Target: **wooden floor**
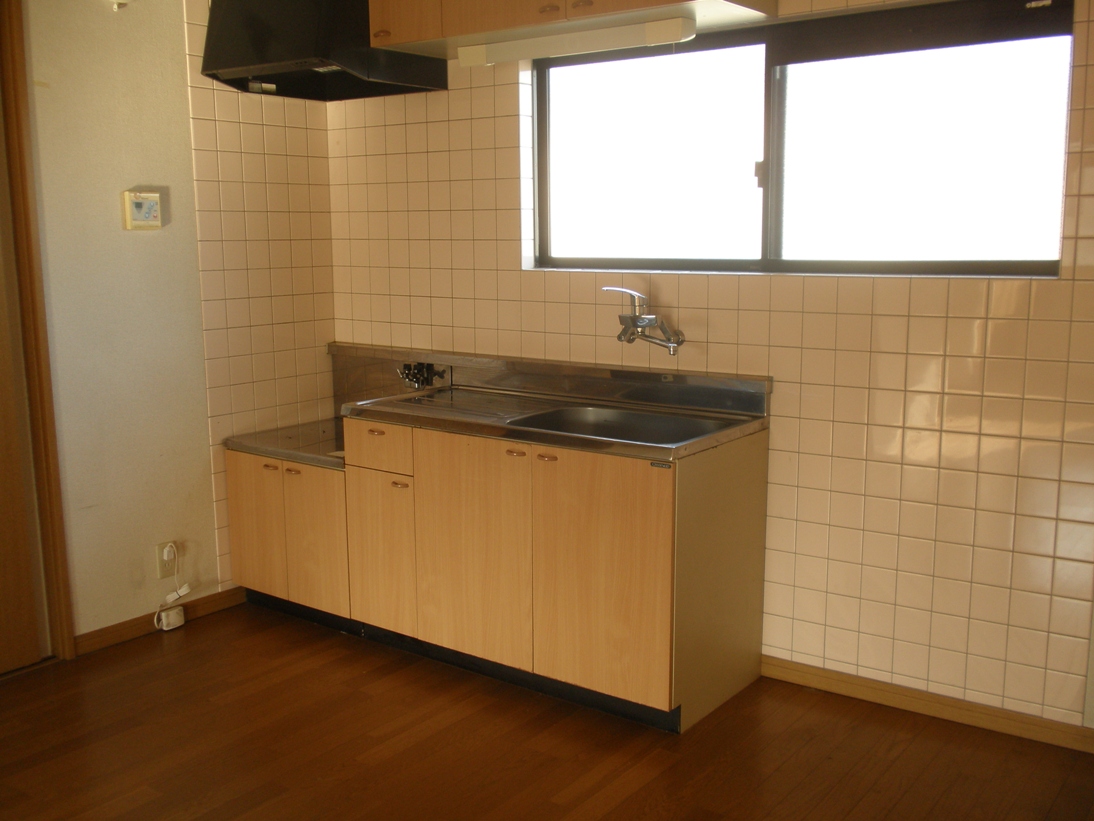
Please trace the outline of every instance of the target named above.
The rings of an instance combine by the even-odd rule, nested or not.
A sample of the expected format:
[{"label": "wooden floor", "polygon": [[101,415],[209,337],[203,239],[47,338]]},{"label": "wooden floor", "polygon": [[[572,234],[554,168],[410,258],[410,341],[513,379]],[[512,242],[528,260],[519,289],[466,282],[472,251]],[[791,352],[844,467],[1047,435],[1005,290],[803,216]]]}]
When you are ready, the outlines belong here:
[{"label": "wooden floor", "polygon": [[1094,757],[763,678],[683,736],[671,735],[249,605],[242,605],[185,626],[0,681],[0,819],[550,819],[593,818],[634,819],[1094,819]]}]

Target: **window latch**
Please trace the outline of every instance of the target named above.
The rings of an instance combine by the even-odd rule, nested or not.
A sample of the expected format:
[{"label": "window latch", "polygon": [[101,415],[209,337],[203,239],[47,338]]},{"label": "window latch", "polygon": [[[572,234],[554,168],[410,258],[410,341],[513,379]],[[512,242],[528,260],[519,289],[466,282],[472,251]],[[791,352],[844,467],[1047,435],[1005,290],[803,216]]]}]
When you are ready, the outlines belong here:
[{"label": "window latch", "polygon": [[754,171],[757,182],[757,187],[761,188],[765,188],[767,176],[767,165],[766,161],[759,161],[755,163],[755,169]]}]

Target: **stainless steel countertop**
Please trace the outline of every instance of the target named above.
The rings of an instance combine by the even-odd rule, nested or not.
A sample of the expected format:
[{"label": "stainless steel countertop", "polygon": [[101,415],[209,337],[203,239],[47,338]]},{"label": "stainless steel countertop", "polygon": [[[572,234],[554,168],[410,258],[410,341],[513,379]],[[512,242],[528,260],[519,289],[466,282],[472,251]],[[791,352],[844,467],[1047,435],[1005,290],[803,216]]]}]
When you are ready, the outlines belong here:
[{"label": "stainless steel countertop", "polygon": [[[627,403],[527,392],[504,391],[459,386],[451,388],[440,388],[342,405],[344,417],[434,429],[551,446],[592,451],[662,461],[674,461],[770,427],[766,416],[689,408],[685,409],[645,403]],[[521,426],[523,417],[560,408],[591,407],[623,409],[634,412],[713,421],[725,426],[711,433],[679,442],[658,444],[574,433],[566,433]]]},{"label": "stainless steel countertop", "polygon": [[335,418],[248,434],[241,434],[227,438],[224,443],[228,449],[335,469],[344,469],[342,427],[342,418]]},{"label": "stainless steel countertop", "polygon": [[[343,404],[341,416],[557,447],[586,450],[670,462],[769,428],[768,412],[771,380],[766,377],[716,375],[676,371],[667,373],[541,361],[491,359],[417,351],[363,350],[371,356],[386,352],[388,362],[421,361],[436,363],[448,374],[438,387]],[[229,437],[224,444],[230,449],[336,469],[344,468],[342,418]],[[610,409],[617,415],[641,422],[645,437],[625,438],[633,431],[625,425],[615,427],[616,436],[594,435],[589,430],[605,431],[603,426],[587,425],[581,434],[583,408]],[[575,411],[578,424],[568,424],[569,432],[529,426],[531,414],[548,414],[559,409]],[[662,426],[682,428],[679,436],[664,435],[660,421],[647,414],[675,417]]]}]

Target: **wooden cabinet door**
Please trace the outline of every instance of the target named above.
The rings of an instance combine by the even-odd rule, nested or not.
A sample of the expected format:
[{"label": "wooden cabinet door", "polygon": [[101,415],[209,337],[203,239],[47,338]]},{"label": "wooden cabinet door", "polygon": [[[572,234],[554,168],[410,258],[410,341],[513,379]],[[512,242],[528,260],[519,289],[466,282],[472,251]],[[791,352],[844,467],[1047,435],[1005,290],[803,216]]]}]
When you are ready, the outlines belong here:
[{"label": "wooden cabinet door", "polygon": [[288,597],[283,488],[283,464],[280,460],[229,450],[226,454],[229,531],[233,580],[244,587],[281,598]]},{"label": "wooden cabinet door", "polygon": [[418,635],[422,640],[525,670],[532,668],[532,574],[530,449],[500,440],[415,429],[415,511],[418,585]]},{"label": "wooden cabinet door", "polygon": [[372,46],[381,48],[387,45],[437,39],[442,38],[442,23],[441,0],[369,0],[369,10]]},{"label": "wooden cabinet door", "polygon": [[345,617],[350,615],[349,603],[345,484],[343,471],[294,462],[284,462],[284,524],[289,600],[313,608]]},{"label": "wooden cabinet door", "polygon": [[417,607],[413,478],[406,476],[352,467],[346,467],[351,618],[410,636],[417,636]]},{"label": "wooden cabinet door", "polygon": [[685,0],[563,0],[568,18],[573,19],[603,14],[640,10],[654,7],[680,4]]},{"label": "wooden cabinet door", "polygon": [[675,468],[654,467],[649,461],[567,450],[532,447],[535,673],[663,710],[671,709],[671,661]]},{"label": "wooden cabinet door", "polygon": [[566,20],[566,0],[443,0],[443,32],[445,37],[450,37],[496,31]]}]

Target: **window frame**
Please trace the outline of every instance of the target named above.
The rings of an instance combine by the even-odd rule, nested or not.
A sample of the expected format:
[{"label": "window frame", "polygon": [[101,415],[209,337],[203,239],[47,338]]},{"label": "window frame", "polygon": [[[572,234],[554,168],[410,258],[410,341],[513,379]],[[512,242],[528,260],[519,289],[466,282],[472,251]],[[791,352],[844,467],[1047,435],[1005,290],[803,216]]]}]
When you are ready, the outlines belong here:
[{"label": "window frame", "polygon": [[[781,245],[783,149],[786,78],[785,67],[801,63],[1057,36],[1073,36],[1073,0],[954,0],[921,5],[851,13],[702,34],[687,43],[536,60],[533,64],[534,136],[535,267],[545,269],[747,273],[1059,277],[1061,260],[939,260],[935,261],[817,260],[787,260],[777,255]],[[549,138],[549,72],[551,68],[759,44],[765,45],[765,155],[758,183],[763,190],[762,249],[760,259],[732,260],[555,257],[546,253],[550,243]]]}]

